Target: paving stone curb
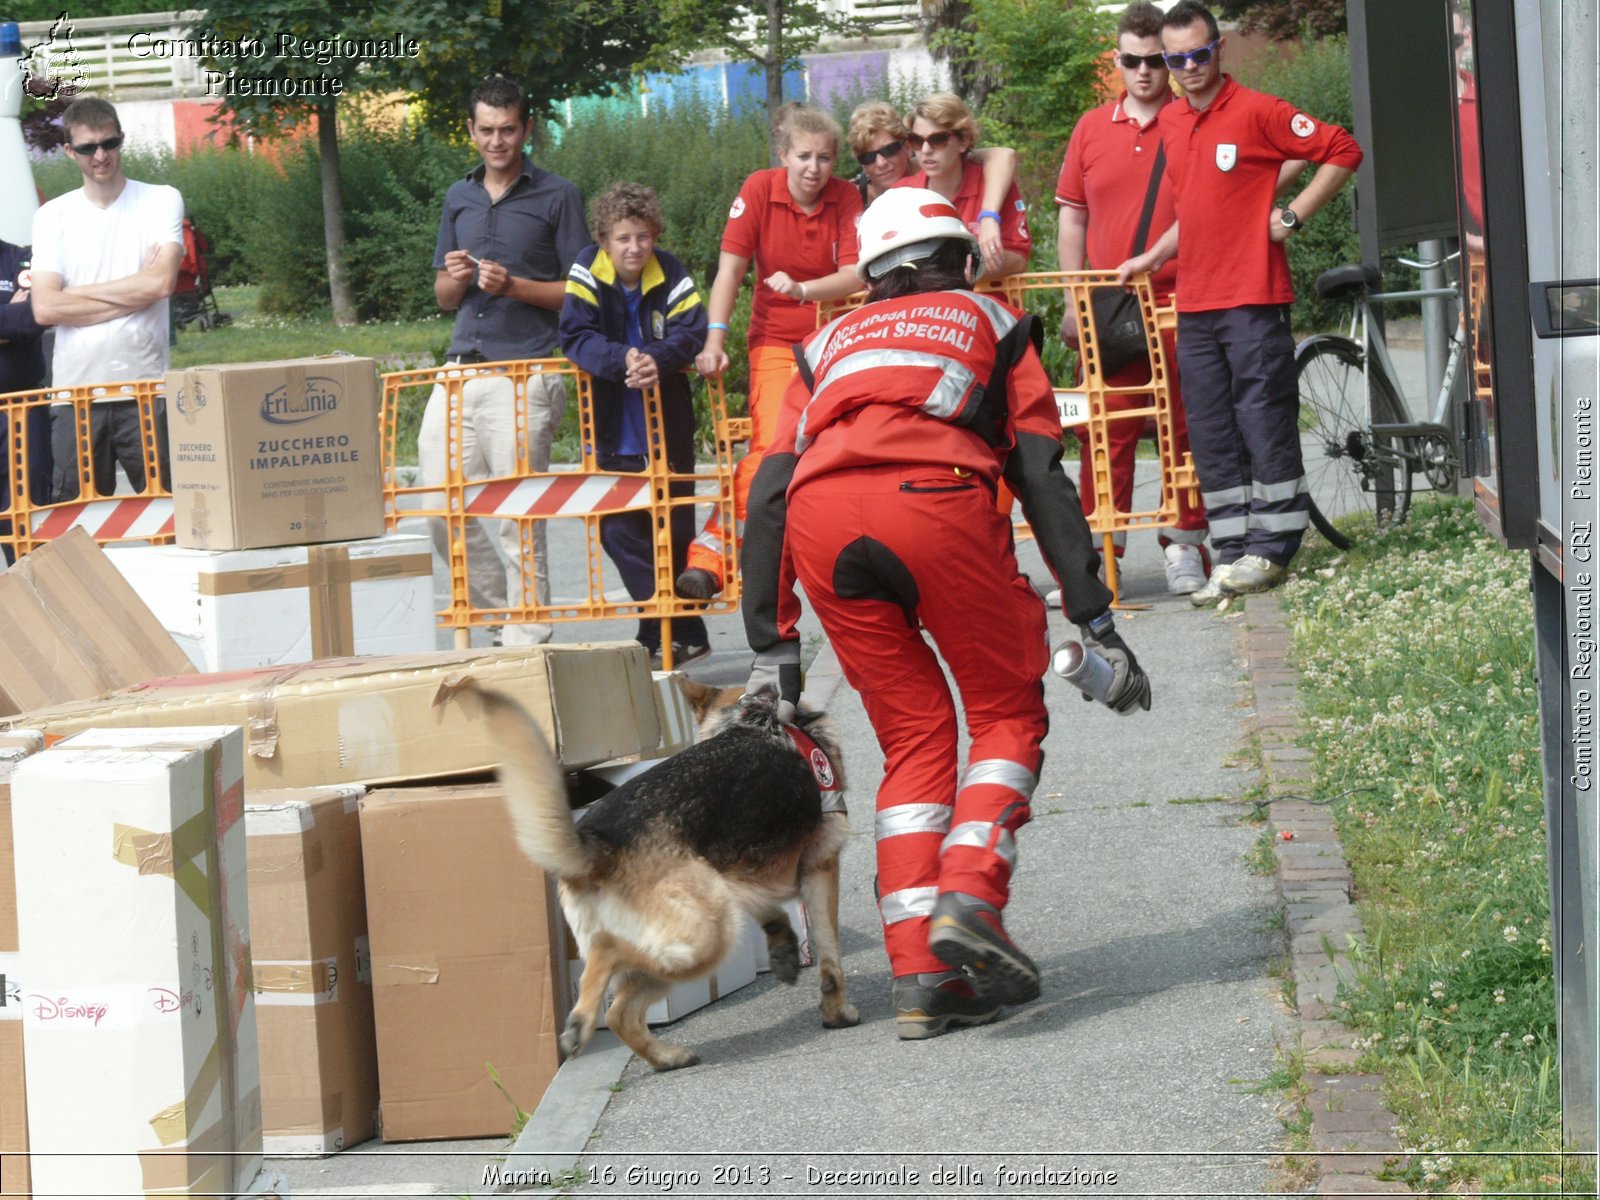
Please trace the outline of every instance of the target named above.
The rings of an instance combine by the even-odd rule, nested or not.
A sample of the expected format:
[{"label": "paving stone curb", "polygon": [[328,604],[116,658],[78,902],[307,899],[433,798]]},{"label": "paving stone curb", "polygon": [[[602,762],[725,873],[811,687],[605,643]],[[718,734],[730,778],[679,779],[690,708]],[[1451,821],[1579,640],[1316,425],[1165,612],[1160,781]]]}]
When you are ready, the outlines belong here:
[{"label": "paving stone curb", "polygon": [[1278,888],[1285,907],[1305,1082],[1309,1089],[1304,1102],[1311,1115],[1311,1147],[1316,1160],[1315,1196],[1368,1196],[1413,1194],[1404,1184],[1375,1178],[1402,1153],[1393,1129],[1397,1120],[1381,1099],[1382,1076],[1351,1073],[1359,1057],[1352,1031],[1337,1018],[1335,1003],[1338,986],[1352,974],[1347,950],[1364,941],[1364,929],[1350,898],[1351,874],[1329,808],[1304,800],[1312,775],[1312,753],[1296,744],[1302,730],[1296,673],[1288,661],[1290,633],[1277,596],[1265,595],[1248,600],[1244,629],[1248,676],[1255,696],[1255,711],[1247,727],[1259,737]]}]

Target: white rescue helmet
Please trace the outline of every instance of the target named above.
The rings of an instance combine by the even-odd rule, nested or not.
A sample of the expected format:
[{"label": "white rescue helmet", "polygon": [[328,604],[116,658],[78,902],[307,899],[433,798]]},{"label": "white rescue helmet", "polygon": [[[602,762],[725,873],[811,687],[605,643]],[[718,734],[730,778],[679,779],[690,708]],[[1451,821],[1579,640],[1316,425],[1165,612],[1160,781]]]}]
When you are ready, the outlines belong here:
[{"label": "white rescue helmet", "polygon": [[858,275],[867,280],[879,278],[897,266],[920,261],[932,255],[945,239],[960,239],[975,248],[978,244],[950,200],[929,189],[907,187],[888,189],[867,208],[858,225],[859,257],[856,265]]}]

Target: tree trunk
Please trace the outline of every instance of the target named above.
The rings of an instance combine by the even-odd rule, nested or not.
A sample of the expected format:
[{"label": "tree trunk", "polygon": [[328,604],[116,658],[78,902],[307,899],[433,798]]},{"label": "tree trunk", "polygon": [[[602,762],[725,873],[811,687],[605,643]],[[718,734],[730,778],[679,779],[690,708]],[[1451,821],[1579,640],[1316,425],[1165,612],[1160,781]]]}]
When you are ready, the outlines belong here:
[{"label": "tree trunk", "polygon": [[[766,0],[766,16],[767,48],[764,64],[766,83],[766,103],[769,131],[775,132],[775,124],[778,112],[784,102],[782,92],[784,64],[784,56],[782,51],[784,16],[783,10],[784,0]],[[772,145],[773,165],[778,165],[776,140]]]},{"label": "tree trunk", "polygon": [[339,325],[354,325],[357,321],[357,312],[345,270],[345,234],[337,125],[336,101],[328,100],[318,106],[318,131],[320,170],[325,236],[325,252],[328,272],[330,300],[334,322]]}]

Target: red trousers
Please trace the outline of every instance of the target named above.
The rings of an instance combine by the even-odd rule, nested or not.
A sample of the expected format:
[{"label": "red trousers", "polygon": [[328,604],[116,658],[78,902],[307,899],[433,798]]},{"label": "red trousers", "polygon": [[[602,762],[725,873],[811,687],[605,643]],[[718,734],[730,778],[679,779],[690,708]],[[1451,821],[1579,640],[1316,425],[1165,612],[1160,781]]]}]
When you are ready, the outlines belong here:
[{"label": "red trousers", "polygon": [[[1119,512],[1132,512],[1137,447],[1145,424],[1143,420],[1131,419],[1108,422],[1107,431],[1113,506]],[[1178,494],[1178,518],[1175,526],[1161,530],[1161,542],[1201,543],[1208,528],[1204,508],[1191,502],[1187,489]],[[1171,399],[1176,454],[1180,458],[1190,450],[1186,420],[1176,368],[1176,344],[1172,331],[1163,335]],[[1074,430],[1080,441],[1080,496],[1084,515],[1092,515],[1097,507],[1087,427]],[[1149,383],[1151,370],[1148,362],[1136,362],[1112,374],[1106,382],[1114,387],[1130,387]],[[1109,409],[1118,411],[1149,406],[1151,399],[1148,394],[1127,394],[1109,397]],[[1123,554],[1125,534],[1115,534],[1116,554]]]},{"label": "red trousers", "polygon": [[[831,473],[803,483],[790,495],[786,540],[798,577],[839,658],[844,675],[861,696],[885,760],[876,818],[879,905],[893,974],[942,971],[946,966],[928,950],[928,917],[938,893],[958,890],[1003,908],[1016,858],[1014,831],[1028,821],[1048,724],[1042,681],[1048,658],[1045,609],[1017,567],[1008,519],[996,511],[993,494],[973,477],[958,477],[948,468],[893,464]],[[959,771],[956,708],[939,656],[943,656],[959,690],[971,743],[968,767]]]}]

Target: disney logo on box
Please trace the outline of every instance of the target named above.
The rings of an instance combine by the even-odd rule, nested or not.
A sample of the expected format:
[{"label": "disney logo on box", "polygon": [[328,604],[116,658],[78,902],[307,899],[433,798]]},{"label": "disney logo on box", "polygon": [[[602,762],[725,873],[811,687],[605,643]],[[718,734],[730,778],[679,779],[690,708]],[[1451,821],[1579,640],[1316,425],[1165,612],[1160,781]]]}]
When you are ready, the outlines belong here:
[{"label": "disney logo on box", "polygon": [[263,421],[275,424],[298,424],[337,411],[342,397],[342,390],[340,382],[329,377],[309,376],[304,381],[303,394],[292,394],[287,384],[268,392],[263,398],[260,411]]},{"label": "disney logo on box", "polygon": [[32,1016],[38,1021],[71,1020],[90,1020],[97,1027],[108,1012],[108,1004],[95,1001],[75,1001],[67,997],[52,997],[30,993],[28,999],[33,1002]]},{"label": "disney logo on box", "polygon": [[176,1012],[196,1004],[196,994],[191,990],[178,991],[162,987],[152,987],[148,989],[155,1009],[159,1013],[167,1013]]}]

